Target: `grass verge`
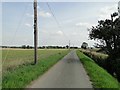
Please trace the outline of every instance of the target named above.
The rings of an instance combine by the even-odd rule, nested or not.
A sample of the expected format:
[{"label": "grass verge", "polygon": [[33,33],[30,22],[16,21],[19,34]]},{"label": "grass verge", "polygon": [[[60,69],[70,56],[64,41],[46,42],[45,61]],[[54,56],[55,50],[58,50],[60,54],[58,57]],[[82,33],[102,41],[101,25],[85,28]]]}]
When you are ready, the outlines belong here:
[{"label": "grass verge", "polygon": [[84,66],[92,82],[94,88],[102,88],[106,89],[104,88],[115,89],[119,89],[119,84],[117,80],[108,73],[106,72],[108,71],[106,71],[95,63],[92,59],[85,55],[81,52],[80,52],[78,49],[77,54]]},{"label": "grass verge", "polygon": [[36,65],[26,64],[19,67],[14,70],[7,72],[5,74],[2,81],[2,86],[3,90],[5,88],[25,88],[26,86],[27,85],[32,81],[41,75],[46,71],[52,66],[65,56],[69,51],[65,50],[67,51],[61,52],[63,53],[58,53],[48,57],[41,60],[38,60],[38,63]]}]

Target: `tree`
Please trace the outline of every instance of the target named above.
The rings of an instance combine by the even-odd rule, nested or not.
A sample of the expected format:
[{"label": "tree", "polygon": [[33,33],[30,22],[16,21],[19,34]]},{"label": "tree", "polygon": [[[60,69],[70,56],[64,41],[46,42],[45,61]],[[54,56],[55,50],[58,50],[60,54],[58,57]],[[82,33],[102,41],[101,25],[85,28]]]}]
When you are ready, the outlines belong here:
[{"label": "tree", "polygon": [[87,49],[88,45],[88,43],[84,42],[83,42],[81,46],[81,48],[86,49]]},{"label": "tree", "polygon": [[26,45],[22,45],[22,48],[25,49],[26,47]]},{"label": "tree", "polygon": [[[104,49],[109,56],[107,60],[106,61],[106,66],[107,64],[106,69],[107,69],[109,73],[113,75],[115,72],[119,81],[120,81],[120,19],[116,16],[118,15],[117,13],[113,13],[112,15],[111,13],[111,19],[102,20],[98,21],[98,25],[96,26],[92,26],[91,30],[90,28],[89,31],[89,38],[92,39],[97,40],[101,42],[101,45],[98,46],[101,46],[102,48],[106,48]],[[114,21],[114,17],[116,17],[116,18]]]},{"label": "tree", "polygon": [[25,47],[28,49],[31,47],[28,45]]},{"label": "tree", "polygon": [[66,46],[67,50],[69,47],[67,44]]}]

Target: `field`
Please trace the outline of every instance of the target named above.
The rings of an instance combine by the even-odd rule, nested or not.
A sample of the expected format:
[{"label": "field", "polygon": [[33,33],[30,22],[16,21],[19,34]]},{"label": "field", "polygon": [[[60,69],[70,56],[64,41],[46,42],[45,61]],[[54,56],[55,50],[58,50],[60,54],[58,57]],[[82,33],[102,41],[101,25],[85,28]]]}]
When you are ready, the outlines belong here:
[{"label": "field", "polygon": [[114,88],[116,90],[116,88],[119,88],[119,84],[117,80],[108,73],[106,72],[108,71],[106,71],[95,63],[92,59],[82,53],[83,52],[77,51],[77,55],[78,55],[86,70],[91,80],[94,87],[95,88],[104,88],[102,89],[107,88],[111,89],[110,88],[113,90]]},{"label": "field", "polygon": [[69,52],[68,50],[56,49],[54,50],[50,49],[42,50],[38,50],[38,61],[37,65],[32,65],[33,61],[34,50],[33,52],[33,50],[17,49],[12,49],[8,50],[4,49],[2,51],[3,64],[2,68],[3,72],[3,82],[2,84],[3,88],[23,88],[33,80],[37,78],[37,77],[41,75],[46,71],[58,61],[62,58]]},{"label": "field", "polygon": [[[51,67],[67,54],[69,51],[70,50],[60,49],[42,49],[38,50],[38,62],[36,65],[32,65],[34,60],[34,51],[31,49],[3,49],[2,52],[2,63],[3,61],[2,70],[2,84],[3,88],[24,88],[32,81],[38,78],[38,77],[44,73]],[[119,84],[116,79],[109,74],[102,68],[97,65],[93,60],[85,55],[79,51],[77,51],[77,55],[78,55],[86,70],[91,80],[94,87],[95,88],[118,88],[119,86]],[[106,57],[106,55],[100,54],[104,57]],[[99,56],[100,55],[96,54],[97,55]]]},{"label": "field", "polygon": [[[25,64],[32,63],[34,59],[34,51],[31,49],[3,49],[2,52],[2,60],[3,58],[2,62],[3,61],[2,65],[3,69],[2,67],[3,71],[4,71],[16,68],[17,67],[20,65]],[[38,50],[38,60],[41,60],[55,54],[65,52],[63,51],[67,51],[65,50],[59,49],[61,50],[55,49],[57,50],[51,49],[45,49],[47,50],[42,49],[40,50]]]}]

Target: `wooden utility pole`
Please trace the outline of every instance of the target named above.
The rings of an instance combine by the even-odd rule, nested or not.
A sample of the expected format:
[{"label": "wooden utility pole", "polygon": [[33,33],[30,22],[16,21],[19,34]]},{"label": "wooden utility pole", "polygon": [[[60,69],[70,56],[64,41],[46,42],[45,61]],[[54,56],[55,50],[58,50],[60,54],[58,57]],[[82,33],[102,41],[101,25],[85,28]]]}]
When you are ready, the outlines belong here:
[{"label": "wooden utility pole", "polygon": [[69,51],[70,49],[70,39],[69,41]]},{"label": "wooden utility pole", "polygon": [[38,36],[37,23],[37,0],[34,0],[34,64],[38,63],[37,62],[37,48],[38,40]]}]

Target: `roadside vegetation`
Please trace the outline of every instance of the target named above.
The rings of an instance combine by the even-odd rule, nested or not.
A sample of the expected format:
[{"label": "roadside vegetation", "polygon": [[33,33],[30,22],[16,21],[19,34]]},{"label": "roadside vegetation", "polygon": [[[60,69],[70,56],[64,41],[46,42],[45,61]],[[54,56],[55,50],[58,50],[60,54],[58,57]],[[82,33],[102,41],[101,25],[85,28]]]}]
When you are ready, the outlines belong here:
[{"label": "roadside vegetation", "polygon": [[[32,54],[33,54],[33,50],[10,50],[11,54],[10,52],[9,54],[5,62],[4,61],[3,72],[4,72],[3,75],[2,84],[2,88],[25,88],[29,83],[35,79],[36,79],[46,71],[52,66],[65,56],[69,51],[67,50],[39,50],[38,57],[38,63],[36,65],[32,65],[33,61]],[[3,55],[3,59],[5,55],[4,55],[6,51],[3,50]],[[11,68],[9,67],[13,67],[13,65],[14,67],[15,68]],[[17,61],[19,61],[18,62],[20,63],[17,63]],[[4,68],[5,66],[5,70]],[[15,66],[14,65],[15,64],[15,65]]]},{"label": "roadside vegetation", "polygon": [[117,12],[115,12],[109,16],[111,16],[111,19],[99,20],[97,25],[95,26],[91,26],[93,27],[88,29],[89,31],[89,39],[98,41],[100,43],[96,43],[95,47],[97,47],[98,49],[98,47],[108,55],[107,60],[106,58],[104,65],[105,63],[105,68],[111,75],[116,77],[119,82],[120,82],[120,20]]},{"label": "roadside vegetation", "polygon": [[97,64],[105,69],[107,68],[106,65],[107,67],[106,63],[107,65],[106,61],[107,63],[106,59],[107,61],[108,55],[107,54],[101,53],[94,50],[86,49],[80,49],[81,53],[82,52],[96,62],[96,64]]},{"label": "roadside vegetation", "polygon": [[119,85],[120,85],[118,81],[113,77],[111,76],[113,75],[111,75],[105,70],[99,66],[90,58],[78,50],[77,53],[77,54],[84,66],[92,82],[94,88],[104,88],[102,89],[107,88],[114,90],[112,89],[120,89]]}]

